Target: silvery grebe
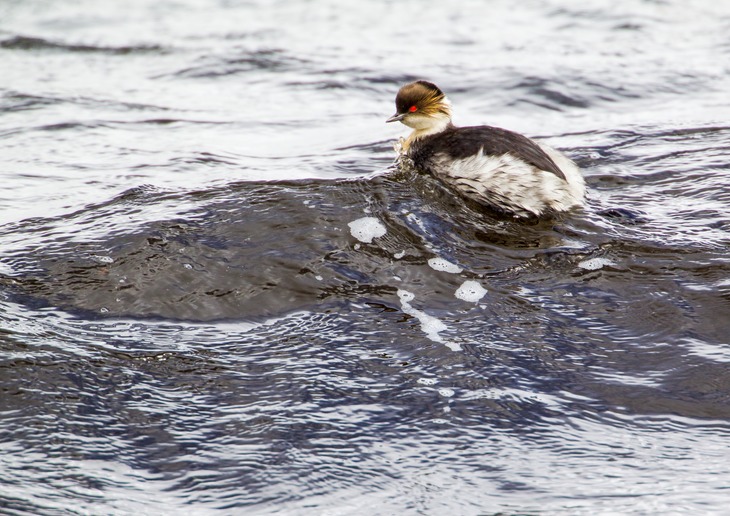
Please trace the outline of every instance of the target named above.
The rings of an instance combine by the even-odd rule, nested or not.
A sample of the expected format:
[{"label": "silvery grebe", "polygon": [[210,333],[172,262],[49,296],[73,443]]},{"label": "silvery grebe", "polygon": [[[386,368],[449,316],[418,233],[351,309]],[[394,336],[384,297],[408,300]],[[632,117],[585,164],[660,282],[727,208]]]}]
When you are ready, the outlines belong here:
[{"label": "silvery grebe", "polygon": [[420,80],[401,87],[395,99],[396,113],[387,122],[399,121],[415,130],[400,142],[400,155],[411,160],[416,169],[431,173],[456,189],[466,197],[500,211],[519,217],[539,217],[585,205],[585,182],[576,164],[558,151],[512,131],[490,126],[456,127],[451,123],[451,103],[442,91],[430,82]]}]

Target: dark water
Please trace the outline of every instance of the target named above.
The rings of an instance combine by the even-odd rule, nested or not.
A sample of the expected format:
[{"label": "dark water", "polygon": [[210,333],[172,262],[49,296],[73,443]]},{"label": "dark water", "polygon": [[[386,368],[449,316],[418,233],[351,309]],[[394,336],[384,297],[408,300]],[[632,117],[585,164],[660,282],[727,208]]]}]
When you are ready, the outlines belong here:
[{"label": "dark water", "polygon": [[[687,514],[723,514],[730,503],[730,124],[730,9],[721,2],[509,2],[371,2],[367,3],[198,1],[64,2],[25,0],[0,4],[0,314],[0,512],[8,514]],[[406,130],[385,124],[398,85],[420,76],[435,81],[451,96],[459,125],[489,123],[521,131],[563,149],[581,165],[590,189],[588,209],[554,221],[521,224],[466,206],[431,178],[392,170],[392,142]]]}]

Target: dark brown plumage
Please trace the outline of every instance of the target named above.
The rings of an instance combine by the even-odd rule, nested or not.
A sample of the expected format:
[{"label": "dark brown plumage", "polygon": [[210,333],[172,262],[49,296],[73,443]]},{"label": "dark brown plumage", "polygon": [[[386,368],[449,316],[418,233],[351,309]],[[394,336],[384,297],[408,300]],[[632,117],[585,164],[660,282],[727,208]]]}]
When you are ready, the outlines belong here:
[{"label": "dark brown plumage", "polygon": [[520,134],[507,130],[490,126],[463,127],[459,128],[450,125],[447,129],[439,133],[425,136],[412,144],[408,154],[418,168],[427,168],[428,157],[441,153],[446,153],[451,159],[463,159],[481,152],[486,155],[499,155],[510,154],[540,169],[554,174],[561,179],[566,180],[565,175],[550,157],[535,142]]},{"label": "dark brown plumage", "polygon": [[426,81],[420,80],[405,86],[398,92],[395,102],[397,111],[397,114],[406,114],[410,112],[429,113],[432,109],[437,109],[445,97],[444,93],[434,84]]}]

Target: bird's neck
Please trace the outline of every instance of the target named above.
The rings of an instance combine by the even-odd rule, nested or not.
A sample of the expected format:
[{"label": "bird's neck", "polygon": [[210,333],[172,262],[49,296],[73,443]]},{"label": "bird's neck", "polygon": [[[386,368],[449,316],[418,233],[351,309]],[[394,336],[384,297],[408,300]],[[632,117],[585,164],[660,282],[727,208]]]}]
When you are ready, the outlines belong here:
[{"label": "bird's neck", "polygon": [[428,136],[440,133],[452,127],[451,117],[440,113],[436,115],[430,116],[428,123],[416,126],[409,136],[403,141],[402,148],[402,152],[408,152],[412,144],[418,140]]}]

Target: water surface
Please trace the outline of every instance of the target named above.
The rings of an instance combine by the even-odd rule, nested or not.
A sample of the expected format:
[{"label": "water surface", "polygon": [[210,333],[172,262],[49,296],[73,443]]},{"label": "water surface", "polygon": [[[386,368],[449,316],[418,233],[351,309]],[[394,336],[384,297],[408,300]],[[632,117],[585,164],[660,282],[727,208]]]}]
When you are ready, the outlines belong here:
[{"label": "water surface", "polygon": [[[122,3],[6,1],[0,9],[0,176],[6,186],[0,196],[0,506],[8,514],[157,514],[161,513],[300,514],[638,514],[681,513],[723,514],[728,502],[730,415],[730,162],[728,9],[720,2],[525,2],[517,9],[511,2],[373,2],[345,7],[336,2],[135,1]],[[457,125],[488,124],[512,128],[562,149],[580,164],[589,186],[588,208],[556,220],[523,224],[466,205],[432,177],[394,170],[392,144],[406,129],[386,124],[398,86],[417,77],[434,81],[451,96]]]}]

